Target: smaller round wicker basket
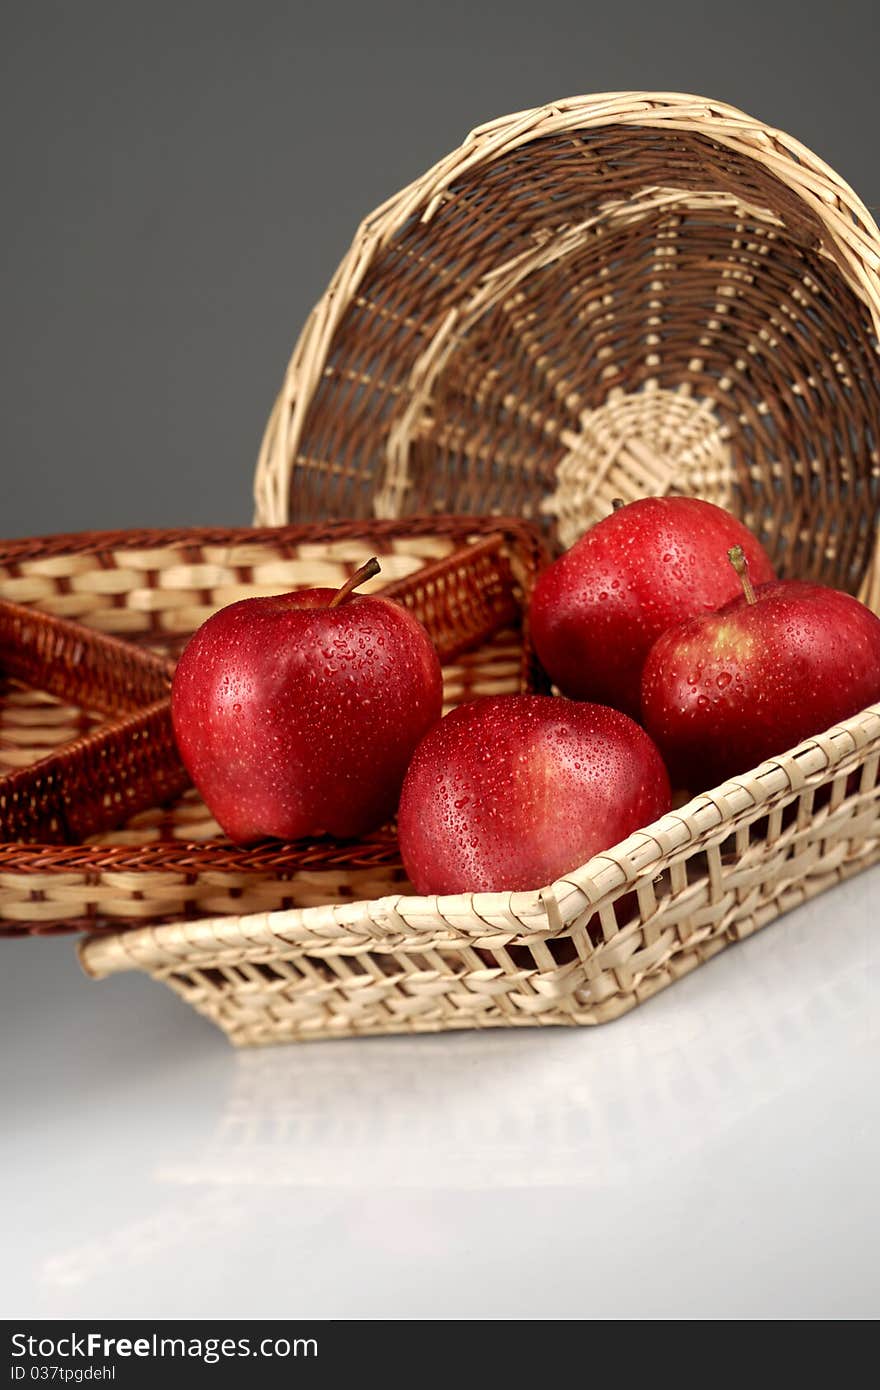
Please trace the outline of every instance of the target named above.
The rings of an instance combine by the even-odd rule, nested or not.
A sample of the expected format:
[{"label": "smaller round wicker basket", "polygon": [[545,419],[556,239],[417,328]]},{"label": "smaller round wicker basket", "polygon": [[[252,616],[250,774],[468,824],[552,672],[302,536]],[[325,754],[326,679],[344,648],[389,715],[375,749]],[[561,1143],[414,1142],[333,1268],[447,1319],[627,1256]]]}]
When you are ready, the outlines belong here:
[{"label": "smaller round wicker basket", "polygon": [[479,127],[454,152],[368,218],[301,335],[265,433],[256,479],[257,517],[268,524],[330,516],[393,517],[435,510],[517,514],[541,519],[566,545],[608,508],[611,499],[680,489],[731,507],[759,532],[783,572],[815,577],[878,600],[871,586],[878,509],[880,234],[865,206],[836,174],[796,141],[725,105],[691,96],[633,92],[565,100]]}]

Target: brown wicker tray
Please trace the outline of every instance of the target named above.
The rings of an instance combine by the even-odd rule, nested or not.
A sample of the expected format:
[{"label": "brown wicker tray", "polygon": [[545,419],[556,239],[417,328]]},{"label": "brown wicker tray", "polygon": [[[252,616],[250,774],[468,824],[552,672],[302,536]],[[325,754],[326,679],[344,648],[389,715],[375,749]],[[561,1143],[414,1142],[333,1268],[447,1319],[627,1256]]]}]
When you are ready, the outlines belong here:
[{"label": "brown wicker tray", "polygon": [[411,523],[331,524],[287,528],[108,533],[0,543],[0,632],[0,652],[6,677],[0,703],[0,934],[90,930],[212,914],[321,903],[399,891],[405,884],[394,833],[389,827],[354,845],[327,841],[241,850],[228,843],[185,777],[174,747],[167,696],[174,657],[191,631],[218,607],[241,597],[318,584],[338,586],[372,553],[378,556],[384,572],[375,583],[415,612],[430,629],[443,663],[447,704],[481,693],[534,688],[539,675],[522,636],[522,601],[544,553],[535,533],[517,521],[432,518]]},{"label": "brown wicker tray", "polygon": [[[0,599],[0,671],[7,685],[0,710],[6,717],[0,759],[14,763],[31,753],[15,735],[24,735],[27,744],[53,743],[58,730],[49,711],[79,708],[82,734],[25,766],[0,774],[0,842],[62,843],[82,840],[120,825],[137,812],[180,794],[189,783],[175,748],[167,704],[174,664],[153,653],[33,608]],[[55,707],[41,703],[37,691],[57,702]]]}]

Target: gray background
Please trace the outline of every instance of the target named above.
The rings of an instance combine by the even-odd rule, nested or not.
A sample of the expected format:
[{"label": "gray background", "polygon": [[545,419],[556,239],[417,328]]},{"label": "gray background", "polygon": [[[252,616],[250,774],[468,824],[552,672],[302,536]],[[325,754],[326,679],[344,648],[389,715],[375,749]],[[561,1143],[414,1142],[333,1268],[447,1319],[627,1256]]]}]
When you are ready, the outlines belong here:
[{"label": "gray background", "polygon": [[728,4],[575,0],[505,4],[454,0],[435,5],[379,0],[368,3],[94,3],[8,5],[0,50],[0,141],[2,145],[2,454],[6,480],[0,535],[152,524],[242,524],[251,519],[251,479],[262,428],[300,325],[324,288],[362,216],[456,145],[473,126],[492,117],[574,93],[633,88],[690,91],[728,101],[795,134],[846,176],[869,204],[880,198],[876,153],[876,4],[738,0]]},{"label": "gray background", "polygon": [[[79,975],[69,940],[0,942],[0,1094],[6,1118],[0,1161],[0,1306],[8,1317],[383,1315],[802,1317],[876,1316],[878,1301],[878,1008],[877,870],[790,916],[608,1029],[325,1044],[236,1056],[212,1028],[156,984],[134,975],[91,986]],[[136,5],[132,3],[4,6],[0,84],[3,505],[0,532],[11,535],[79,528],[248,521],[252,469],[264,420],[298,329],[366,212],[492,116],[573,93],[632,87],[689,90],[730,101],[800,136],[876,203],[876,4],[455,3]]]}]

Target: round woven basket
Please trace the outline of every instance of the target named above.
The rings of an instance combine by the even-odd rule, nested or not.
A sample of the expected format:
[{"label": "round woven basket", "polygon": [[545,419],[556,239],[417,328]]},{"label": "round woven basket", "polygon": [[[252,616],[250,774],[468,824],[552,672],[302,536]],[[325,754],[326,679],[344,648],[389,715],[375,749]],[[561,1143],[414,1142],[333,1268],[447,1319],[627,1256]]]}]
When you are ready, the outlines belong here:
[{"label": "round woven basket", "polygon": [[880,234],[865,206],[836,174],[796,141],[723,104],[676,94],[624,93],[567,100],[480,126],[455,151],[367,219],[300,337],[265,432],[256,478],[257,519],[271,524],[325,517],[393,517],[435,510],[517,514],[538,519],[565,545],[608,509],[611,499],[672,490],[694,492],[733,509],[758,531],[783,572],[815,577],[880,600],[880,583],[872,580],[878,507]]}]

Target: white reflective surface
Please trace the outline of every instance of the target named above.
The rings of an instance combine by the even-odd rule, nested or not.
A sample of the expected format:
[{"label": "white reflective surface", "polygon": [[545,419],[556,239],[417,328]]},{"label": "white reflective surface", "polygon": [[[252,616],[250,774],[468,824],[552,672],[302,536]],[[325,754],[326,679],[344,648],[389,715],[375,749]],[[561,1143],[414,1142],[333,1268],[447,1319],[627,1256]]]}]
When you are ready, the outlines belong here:
[{"label": "white reflective surface", "polygon": [[880,1315],[880,1098],[880,933],[877,922],[878,869],[824,896],[714,960],[625,1018],[599,1029],[454,1034],[302,1045],[239,1053],[164,988],[134,974],[93,985],[80,975],[69,940],[0,942],[1,1072],[5,1116],[0,1193],[4,1316],[206,1316],[871,1317]]}]

